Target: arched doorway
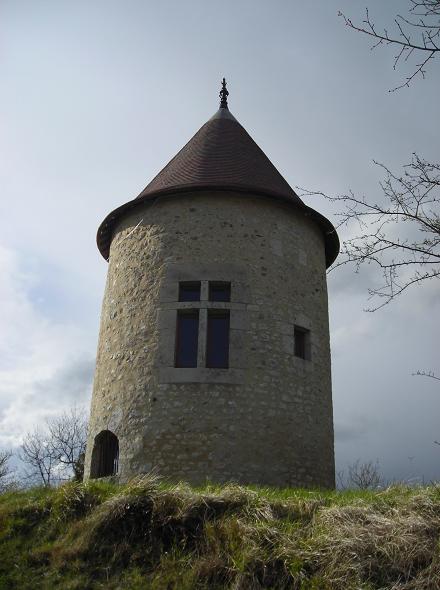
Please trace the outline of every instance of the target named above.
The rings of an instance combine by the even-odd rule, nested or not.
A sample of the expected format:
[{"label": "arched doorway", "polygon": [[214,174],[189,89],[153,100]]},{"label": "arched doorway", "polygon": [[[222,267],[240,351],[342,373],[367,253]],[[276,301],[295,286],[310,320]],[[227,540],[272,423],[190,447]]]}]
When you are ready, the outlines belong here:
[{"label": "arched doorway", "polygon": [[90,478],[98,478],[112,476],[118,474],[119,450],[119,444],[117,436],[109,430],[103,430],[95,437],[92,455]]}]

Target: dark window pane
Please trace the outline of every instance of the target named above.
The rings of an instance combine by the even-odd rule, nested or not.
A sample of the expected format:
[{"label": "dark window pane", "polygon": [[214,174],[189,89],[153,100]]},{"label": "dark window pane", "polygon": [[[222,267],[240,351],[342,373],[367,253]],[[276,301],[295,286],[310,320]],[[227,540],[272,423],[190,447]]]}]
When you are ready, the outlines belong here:
[{"label": "dark window pane", "polygon": [[192,310],[189,312],[178,312],[177,321],[176,348],[176,367],[197,367],[198,345],[198,337],[199,315],[198,310]]},{"label": "dark window pane", "polygon": [[209,301],[218,301],[229,302],[231,294],[231,284],[228,282],[209,282]]},{"label": "dark window pane", "polygon": [[210,311],[208,315],[207,348],[207,367],[212,368],[228,368],[229,364],[229,324],[230,322],[229,311],[222,312]]},{"label": "dark window pane", "polygon": [[310,334],[309,330],[296,326],[294,328],[294,352],[295,356],[308,360],[310,359]]},{"label": "dark window pane", "polygon": [[200,301],[200,282],[180,282],[179,285],[179,301]]}]

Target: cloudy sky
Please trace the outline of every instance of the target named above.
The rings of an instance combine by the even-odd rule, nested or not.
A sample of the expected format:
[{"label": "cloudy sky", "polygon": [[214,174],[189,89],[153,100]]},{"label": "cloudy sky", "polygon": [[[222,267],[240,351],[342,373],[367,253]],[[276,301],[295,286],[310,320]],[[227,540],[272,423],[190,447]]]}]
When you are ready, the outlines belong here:
[{"label": "cloudy sky", "polygon": [[[369,41],[345,27],[338,10],[359,21],[368,2],[372,17],[386,24],[407,2],[374,0],[315,0],[311,2],[247,0],[164,0],[160,2],[145,0],[2,0],[0,4],[0,184],[0,447],[17,447],[24,432],[71,403],[89,404],[100,311],[107,265],[95,246],[96,228],[109,211],[135,196],[217,109],[220,78],[227,76],[231,110],[291,184],[336,194],[350,189],[377,199],[382,175],[372,162],[373,157],[398,171],[415,150],[428,159],[438,159],[438,121],[439,71],[434,62],[426,79],[393,94],[387,91],[401,82],[406,69],[393,71],[393,49],[370,51]],[[411,376],[416,369],[440,370],[438,343],[440,308],[439,285],[432,282],[407,292],[400,300],[373,314],[362,311],[368,306],[367,289],[379,280],[371,268],[357,275],[347,267],[329,275],[330,310],[337,467],[341,469],[357,459],[379,461],[386,478],[423,480],[440,479],[440,449],[433,441],[440,438],[440,388],[437,381]],[[306,201],[335,221],[333,205],[313,197]]]}]

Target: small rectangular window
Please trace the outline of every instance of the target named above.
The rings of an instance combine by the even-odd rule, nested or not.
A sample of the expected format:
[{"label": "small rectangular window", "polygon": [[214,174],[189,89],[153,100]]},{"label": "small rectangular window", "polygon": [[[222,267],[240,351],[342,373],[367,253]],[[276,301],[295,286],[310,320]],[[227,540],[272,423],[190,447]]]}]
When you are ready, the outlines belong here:
[{"label": "small rectangular window", "polygon": [[229,302],[231,298],[231,284],[228,282],[209,282],[209,301]]},{"label": "small rectangular window", "polygon": [[201,283],[199,282],[179,282],[179,302],[192,301],[200,301],[200,297]]},{"label": "small rectangular window", "polygon": [[207,340],[207,355],[206,366],[209,368],[229,368],[229,336],[230,314],[229,310],[210,310],[208,313]]},{"label": "small rectangular window", "polygon": [[177,320],[176,343],[175,366],[184,368],[197,367],[198,347],[199,315],[198,310],[182,310],[178,311]]},{"label": "small rectangular window", "polygon": [[294,326],[294,355],[298,357],[306,360],[310,360],[310,331],[304,328],[298,326]]}]

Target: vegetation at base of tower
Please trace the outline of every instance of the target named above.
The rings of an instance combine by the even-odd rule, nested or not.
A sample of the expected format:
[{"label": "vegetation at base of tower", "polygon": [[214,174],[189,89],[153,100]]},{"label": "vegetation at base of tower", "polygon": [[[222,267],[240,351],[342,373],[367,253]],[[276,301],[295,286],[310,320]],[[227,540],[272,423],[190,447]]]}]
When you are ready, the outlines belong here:
[{"label": "vegetation at base of tower", "polygon": [[150,476],[137,478],[123,487],[104,481],[72,482],[56,488],[37,488],[0,495],[0,588],[27,590],[51,589],[80,590],[105,588],[110,590],[163,589],[296,589],[300,590],[361,589],[425,590],[440,587],[440,485],[417,487],[393,486],[380,491],[352,491],[334,492],[210,485],[195,489],[184,484],[170,485]]}]

